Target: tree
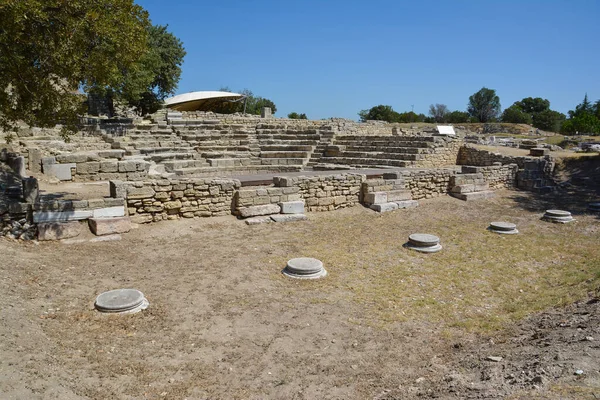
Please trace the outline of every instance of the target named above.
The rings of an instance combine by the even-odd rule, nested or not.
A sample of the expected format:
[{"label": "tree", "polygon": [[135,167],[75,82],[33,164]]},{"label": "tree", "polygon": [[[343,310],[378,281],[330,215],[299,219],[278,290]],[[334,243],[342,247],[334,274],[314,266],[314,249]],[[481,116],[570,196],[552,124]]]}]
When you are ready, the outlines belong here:
[{"label": "tree", "polygon": [[121,97],[137,109],[140,114],[152,113],[159,109],[165,97],[174,93],[180,78],[183,59],[186,54],[181,41],[171,33],[167,31],[167,26],[149,26],[148,32],[149,44],[147,52],[131,71],[127,73]]},{"label": "tree", "polygon": [[442,104],[434,104],[436,105],[431,104],[429,108],[429,114],[434,120],[434,121],[439,123],[442,122],[446,122],[446,118],[449,111],[446,105]]},{"label": "tree", "polygon": [[501,118],[502,122],[510,123],[525,124],[532,124],[533,120],[532,116],[528,113],[524,112],[520,106],[516,103],[503,111]]},{"label": "tree", "polygon": [[598,112],[597,108],[600,101],[593,105],[588,99],[587,93],[582,102],[575,107],[575,110],[571,110],[568,112],[569,118],[562,125],[560,131],[567,134],[583,133],[592,134],[600,134],[600,118],[597,116]]},{"label": "tree", "polygon": [[308,119],[306,114],[304,113],[299,114],[296,112],[290,112],[287,117],[290,119],[302,119],[306,120]]},{"label": "tree", "polygon": [[362,122],[365,122],[369,120],[377,120],[390,122],[400,122],[401,117],[399,113],[393,110],[392,106],[386,105],[379,105],[375,106],[368,110],[361,110],[358,114]]},{"label": "tree", "polygon": [[[222,114],[243,113],[245,108],[245,114],[260,115],[263,107],[270,107],[273,114],[276,114],[277,108],[274,102],[268,99],[254,95],[252,91],[248,89],[242,89],[239,93],[246,97],[245,99],[233,102],[229,101],[226,101],[220,104],[213,105],[211,111]],[[225,86],[220,88],[219,91],[232,92],[229,87]]]},{"label": "tree", "polygon": [[559,112],[552,110],[548,109],[534,114],[532,123],[534,127],[541,129],[546,131],[559,132],[560,129],[566,117],[565,115]]},{"label": "tree", "polygon": [[147,51],[147,29],[149,25],[147,12],[132,0],[103,0],[99,1],[77,0],[64,1],[60,0],[6,0],[0,3],[0,52],[2,59],[0,63],[0,126],[6,129],[14,128],[19,119],[31,126],[46,127],[61,123],[71,130],[75,129],[79,114],[83,111],[81,97],[78,93],[79,88],[86,90],[92,87],[120,88],[124,83],[124,72],[133,68]]},{"label": "tree", "polygon": [[448,113],[446,117],[446,122],[451,123],[464,123],[469,122],[469,115],[467,112],[459,111],[453,111],[449,113]]},{"label": "tree", "polygon": [[523,99],[520,101],[514,103],[520,110],[529,115],[533,118],[534,115],[541,112],[546,111],[550,109],[550,101],[546,99],[529,97]]},{"label": "tree", "polygon": [[483,88],[471,96],[469,97],[468,112],[471,116],[475,118],[480,122],[488,122],[493,119],[494,119],[499,115],[501,107],[499,98],[496,94],[495,90],[483,87]]}]

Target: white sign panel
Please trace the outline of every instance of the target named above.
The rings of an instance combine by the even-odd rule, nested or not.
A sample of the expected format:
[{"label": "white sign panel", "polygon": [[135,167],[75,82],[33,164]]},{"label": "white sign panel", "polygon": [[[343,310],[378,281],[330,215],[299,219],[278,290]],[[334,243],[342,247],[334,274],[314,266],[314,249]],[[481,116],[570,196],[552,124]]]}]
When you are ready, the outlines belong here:
[{"label": "white sign panel", "polygon": [[455,132],[453,126],[437,126],[437,131],[438,129],[439,134],[446,135],[455,135]]}]

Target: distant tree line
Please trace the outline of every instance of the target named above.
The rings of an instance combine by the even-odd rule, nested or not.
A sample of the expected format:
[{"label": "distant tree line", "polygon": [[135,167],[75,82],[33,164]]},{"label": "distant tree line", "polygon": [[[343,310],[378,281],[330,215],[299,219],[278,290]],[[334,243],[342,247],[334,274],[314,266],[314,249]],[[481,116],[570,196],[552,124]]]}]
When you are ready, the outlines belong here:
[{"label": "distant tree line", "polygon": [[390,105],[378,105],[366,110],[361,110],[358,114],[361,121],[375,120],[406,123],[417,122],[436,123],[499,122],[529,124],[541,130],[571,134],[579,133],[600,134],[600,99],[592,104],[588,99],[587,94],[581,104],[577,105],[575,109],[568,112],[568,117],[561,113],[550,108],[550,101],[546,99],[528,97],[514,103],[501,113],[501,104],[495,90],[483,87],[482,89],[470,96],[466,111],[450,111],[445,104],[430,104],[428,116],[411,112],[398,113]]},{"label": "distant tree line", "polygon": [[[223,114],[244,113],[254,115],[260,115],[263,107],[270,107],[273,115],[277,110],[275,103],[269,99],[254,95],[252,91],[248,89],[244,89],[236,93],[243,94],[244,98],[245,99],[221,103],[212,107],[212,112]],[[221,87],[218,91],[231,92],[233,91],[228,87]]]}]

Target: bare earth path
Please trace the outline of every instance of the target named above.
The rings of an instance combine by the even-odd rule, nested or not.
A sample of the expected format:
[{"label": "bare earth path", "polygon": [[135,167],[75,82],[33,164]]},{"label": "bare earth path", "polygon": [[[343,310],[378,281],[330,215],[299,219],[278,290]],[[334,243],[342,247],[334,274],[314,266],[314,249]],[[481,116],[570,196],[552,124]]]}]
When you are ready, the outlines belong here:
[{"label": "bare earth path", "polygon": [[[600,277],[600,219],[585,213],[583,204],[572,205],[578,222],[562,226],[539,221],[543,209],[533,210],[540,200],[527,193],[506,191],[490,201],[467,203],[448,197],[422,201],[419,208],[380,215],[361,207],[327,213],[310,213],[308,222],[247,226],[233,217],[172,221],[137,228],[118,242],[67,244],[60,243],[22,244],[0,240],[0,399],[398,399],[427,398],[600,398],[599,303],[594,301]],[[100,292],[121,287],[134,287],[144,292],[151,305],[146,311],[130,316],[101,316],[93,310],[93,300]],[[307,282],[288,279],[279,272],[287,259],[302,256],[321,258],[330,274],[323,280]],[[416,254],[401,246],[414,231],[440,235],[445,250],[436,254]],[[485,230],[489,221],[506,220],[516,223],[522,234],[510,237],[495,235]],[[497,362],[486,360],[489,355],[503,357]],[[584,302],[564,307],[581,298]]]}]

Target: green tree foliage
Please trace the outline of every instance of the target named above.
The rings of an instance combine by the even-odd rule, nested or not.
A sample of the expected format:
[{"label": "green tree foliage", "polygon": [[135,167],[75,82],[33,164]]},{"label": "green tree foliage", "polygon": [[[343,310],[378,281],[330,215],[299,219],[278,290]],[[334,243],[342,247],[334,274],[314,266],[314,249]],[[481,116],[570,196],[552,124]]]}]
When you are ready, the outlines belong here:
[{"label": "green tree foliage", "polygon": [[401,122],[401,117],[399,113],[393,110],[392,106],[386,105],[379,105],[375,106],[368,110],[361,110],[358,114],[362,122],[370,120],[375,120],[391,122]]},{"label": "green tree foliage", "polygon": [[431,104],[429,108],[429,115],[432,117],[433,121],[440,123],[445,122],[447,122],[446,119],[449,112],[448,107],[444,104],[434,104],[436,105]]},{"label": "green tree foliage", "polygon": [[132,0],[43,0],[2,0],[0,4],[0,124],[6,129],[14,126],[19,119],[32,126],[47,127],[61,122],[71,129],[75,128],[78,116],[82,111],[82,98],[77,92],[78,88],[103,87],[120,88],[124,83],[124,72],[133,68],[147,51],[147,29],[149,25],[147,12]]},{"label": "green tree foliage", "polygon": [[446,121],[444,122],[451,123],[464,123],[469,122],[469,117],[470,119],[469,113],[461,111],[451,111],[453,112],[449,112],[446,116]]},{"label": "green tree foliage", "polygon": [[582,103],[578,104],[575,109],[568,112],[569,117],[562,125],[561,130],[560,128],[561,133],[570,134],[574,134],[578,133],[585,134],[593,134],[595,135],[600,134],[600,121],[598,109],[600,101],[598,101],[593,105],[588,99],[587,93]]},{"label": "green tree foliage", "polygon": [[148,50],[134,68],[127,73],[121,94],[122,98],[137,109],[140,114],[152,113],[159,109],[165,97],[174,93],[181,75],[181,66],[186,53],[181,41],[171,33],[167,31],[167,26],[157,26],[148,27]]},{"label": "green tree foliage", "polygon": [[520,110],[529,115],[533,118],[534,115],[550,109],[550,101],[546,99],[529,97],[523,99],[520,101],[514,103],[513,105],[517,106]]},{"label": "green tree foliage", "polygon": [[298,114],[300,113],[294,112],[290,112],[287,117],[290,119],[302,119],[306,120],[308,119],[306,114],[304,113]]},{"label": "green tree foliage", "polygon": [[482,89],[470,96],[467,110],[469,114],[480,122],[488,122],[498,117],[501,108],[500,99],[496,94],[495,90],[483,87]]},{"label": "green tree foliage", "polygon": [[566,117],[565,115],[559,112],[552,110],[548,109],[534,114],[532,123],[534,127],[541,129],[546,131],[559,132],[560,129]]},{"label": "green tree foliage", "polygon": [[[243,114],[245,106],[245,114],[260,115],[263,107],[270,107],[273,115],[277,110],[276,104],[269,99],[254,95],[252,91],[248,89],[244,89],[237,93],[239,93],[245,96],[244,100],[232,102],[224,102],[219,105],[213,106],[213,112],[225,114],[229,114],[238,112]],[[232,92],[229,87],[222,87],[218,91]]]},{"label": "green tree foliage", "polygon": [[504,110],[501,117],[502,122],[510,123],[527,124],[532,124],[533,120],[532,116],[528,113],[524,112],[521,107],[519,107],[516,102],[510,107]]}]

